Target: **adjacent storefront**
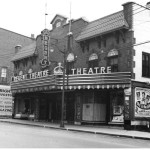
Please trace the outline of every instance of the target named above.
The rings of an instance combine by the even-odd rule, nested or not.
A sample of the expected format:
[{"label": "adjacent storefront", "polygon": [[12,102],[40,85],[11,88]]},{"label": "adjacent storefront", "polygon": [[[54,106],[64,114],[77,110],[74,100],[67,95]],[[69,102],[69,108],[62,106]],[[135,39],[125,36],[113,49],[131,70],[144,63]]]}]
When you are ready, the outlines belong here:
[{"label": "adjacent storefront", "polygon": [[2,85],[0,85],[0,117],[11,117],[12,115],[12,104],[13,106],[12,99],[12,95],[11,91],[10,86]]},{"label": "adjacent storefront", "polygon": [[150,88],[149,84],[142,82],[137,82],[133,81],[132,84],[132,101],[130,103],[130,114],[129,116],[131,121],[131,125],[149,125],[150,115]]}]

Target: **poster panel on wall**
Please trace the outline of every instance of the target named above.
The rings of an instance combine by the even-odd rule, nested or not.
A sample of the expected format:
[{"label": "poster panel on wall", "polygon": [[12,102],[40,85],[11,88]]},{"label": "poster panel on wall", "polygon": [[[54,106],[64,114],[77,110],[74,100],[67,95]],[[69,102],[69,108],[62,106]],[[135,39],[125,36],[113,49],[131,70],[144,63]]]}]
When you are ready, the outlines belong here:
[{"label": "poster panel on wall", "polygon": [[10,88],[10,86],[8,86],[0,85],[0,117],[3,116],[12,116],[12,94]]},{"label": "poster panel on wall", "polygon": [[150,89],[145,88],[141,88],[137,87],[136,89],[135,87],[135,117],[150,117]]}]

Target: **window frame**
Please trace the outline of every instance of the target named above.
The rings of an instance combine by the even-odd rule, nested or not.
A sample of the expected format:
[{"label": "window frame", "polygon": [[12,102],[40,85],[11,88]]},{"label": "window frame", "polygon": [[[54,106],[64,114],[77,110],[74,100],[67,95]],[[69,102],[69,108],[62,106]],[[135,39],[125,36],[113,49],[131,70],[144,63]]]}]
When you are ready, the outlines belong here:
[{"label": "window frame", "polygon": [[[93,53],[89,56],[88,63],[88,67],[91,68],[98,67],[99,66],[98,63],[98,57],[97,53]],[[96,58],[91,58],[94,57]]]},{"label": "window frame", "polygon": [[[119,68],[118,63],[119,65],[118,60],[118,55],[114,56],[108,57],[108,65],[111,66],[111,72],[118,72],[119,70]],[[115,58],[117,61],[116,65],[115,63],[111,64],[112,59],[114,63]]]},{"label": "window frame", "polygon": [[[2,67],[1,69],[1,78],[7,78],[5,77],[7,77],[7,68],[6,67]],[[6,76],[4,77],[2,75],[3,74],[4,74],[5,72]],[[4,72],[4,70],[5,70],[5,71]]]},{"label": "window frame", "polygon": [[[150,78],[150,53],[142,52],[142,77]],[[147,59],[149,60],[146,60]]]}]

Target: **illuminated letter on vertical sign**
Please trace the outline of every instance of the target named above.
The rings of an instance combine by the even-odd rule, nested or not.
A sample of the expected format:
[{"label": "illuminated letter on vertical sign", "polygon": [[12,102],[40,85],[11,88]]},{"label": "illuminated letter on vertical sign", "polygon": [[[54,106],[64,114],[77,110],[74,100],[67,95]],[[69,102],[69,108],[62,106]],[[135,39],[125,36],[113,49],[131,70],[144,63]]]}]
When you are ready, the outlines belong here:
[{"label": "illuminated letter on vertical sign", "polygon": [[46,29],[42,31],[41,34],[43,38],[42,37],[43,42],[42,40],[43,48],[43,58],[40,63],[42,68],[44,68],[50,65],[49,58],[49,43],[48,45],[50,38],[50,31]]}]

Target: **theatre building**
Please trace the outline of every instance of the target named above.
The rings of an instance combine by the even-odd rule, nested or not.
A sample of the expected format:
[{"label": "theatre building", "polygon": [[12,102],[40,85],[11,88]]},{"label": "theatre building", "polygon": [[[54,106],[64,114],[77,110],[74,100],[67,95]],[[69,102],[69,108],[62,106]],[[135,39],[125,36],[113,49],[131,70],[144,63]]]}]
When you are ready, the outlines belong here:
[{"label": "theatre building", "polygon": [[[86,123],[124,125],[125,127],[133,125],[145,125],[150,115],[150,101],[146,104],[142,103],[142,93],[145,93],[145,99],[148,98],[150,91],[149,81],[150,73],[149,67],[150,55],[148,52],[148,44],[150,43],[142,44],[147,40],[148,42],[148,37],[141,35],[145,32],[144,28],[145,24],[138,22],[139,19],[144,13],[145,19],[150,19],[148,11],[133,2],[122,4],[123,10],[109,15],[91,22],[88,22],[82,18],[72,20],[67,23],[67,18],[57,14],[51,22],[52,26],[52,30],[44,29],[41,33],[31,45],[21,48],[12,59],[14,66],[14,75],[12,78],[11,86],[14,99],[14,118],[38,120],[41,120],[53,122],[60,122],[62,105],[62,94],[63,88],[65,89],[64,110],[64,120],[66,123],[81,124],[81,125]],[[65,65],[65,75],[63,79],[63,71]]]}]

